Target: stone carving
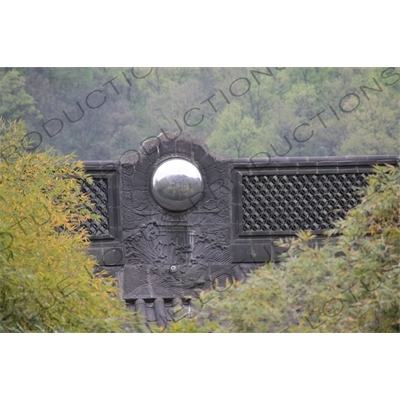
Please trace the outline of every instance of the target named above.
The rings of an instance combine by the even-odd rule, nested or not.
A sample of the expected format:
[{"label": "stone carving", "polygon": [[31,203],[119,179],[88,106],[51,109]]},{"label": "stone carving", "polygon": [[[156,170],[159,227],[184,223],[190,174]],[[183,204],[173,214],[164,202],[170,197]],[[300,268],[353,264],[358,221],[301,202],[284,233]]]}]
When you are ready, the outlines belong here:
[{"label": "stone carving", "polygon": [[[121,175],[123,242],[126,260],[123,286],[125,299],[186,296],[194,294],[195,289],[209,289],[214,285],[217,277],[234,276],[231,246],[231,166],[228,159],[211,153],[207,148],[184,133],[178,134],[163,134],[151,140],[144,142],[139,152],[122,158],[121,163]],[[194,184],[185,179],[183,169],[182,174],[174,173],[170,180],[171,185],[178,181],[178,190],[183,190],[183,195],[172,189],[165,188],[166,197],[173,195],[173,203],[165,202],[155,195],[152,186],[154,175],[160,165],[164,166],[173,165],[177,159],[197,170],[202,177],[196,175]],[[184,199],[183,206],[179,206],[179,199]],[[168,170],[163,172],[161,176],[168,175]],[[190,196],[186,195],[188,189]]]},{"label": "stone carving", "polygon": [[104,270],[117,278],[125,299],[132,305],[137,299],[146,299],[146,305],[150,304],[152,299],[162,298],[169,304],[181,297],[195,296],[199,290],[224,290],[235,280],[244,280],[247,274],[269,261],[279,262],[281,254],[288,250],[275,243],[278,238],[292,238],[299,229],[311,229],[316,236],[315,243],[323,243],[323,232],[335,220],[344,216],[347,210],[358,203],[359,198],[353,186],[362,187],[374,164],[397,164],[397,156],[327,157],[312,159],[305,157],[292,158],[286,157],[268,160],[262,159],[229,159],[213,154],[202,144],[184,133],[160,135],[144,142],[139,151],[130,155],[124,155],[119,164],[94,162],[86,168],[93,172],[94,186],[81,188],[92,197],[95,211],[102,217],[101,222],[88,221],[88,229],[93,234],[91,250]]}]

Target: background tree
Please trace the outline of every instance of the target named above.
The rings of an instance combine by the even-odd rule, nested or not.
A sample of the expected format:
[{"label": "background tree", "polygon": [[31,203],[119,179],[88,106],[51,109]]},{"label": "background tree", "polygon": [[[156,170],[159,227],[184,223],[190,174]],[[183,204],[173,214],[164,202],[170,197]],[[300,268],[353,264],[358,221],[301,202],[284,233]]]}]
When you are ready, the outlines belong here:
[{"label": "background tree", "polygon": [[15,120],[23,118],[28,123],[32,126],[36,123],[38,123],[40,118],[42,117],[37,108],[37,104],[34,98],[25,91],[25,77],[16,70],[9,70],[2,78],[0,82],[0,115],[7,120]]},{"label": "background tree", "polygon": [[87,252],[89,243],[86,231],[81,227],[84,220],[97,218],[91,211],[91,202],[80,190],[81,180],[91,181],[85,173],[81,162],[75,162],[71,156],[56,156],[53,151],[27,153],[21,149],[21,140],[24,134],[24,127],[22,123],[7,124],[0,119],[0,144],[3,148],[12,146],[20,152],[0,158],[0,332],[116,332],[141,330],[141,322],[137,316],[127,311],[125,303],[121,299],[115,280],[109,277],[95,275],[94,270],[96,262]]},{"label": "background tree", "polygon": [[[258,131],[256,152],[267,151],[271,156],[288,152],[287,156],[374,154],[395,153],[399,151],[398,135],[399,103],[398,90],[400,83],[397,69],[376,68],[268,68],[272,75],[252,74],[253,70],[267,72],[267,68],[153,68],[145,79],[136,79],[129,68],[0,68],[0,114],[7,119],[23,118],[28,130],[41,132],[43,137],[42,148],[48,145],[54,146],[62,155],[76,152],[80,159],[117,159],[126,149],[136,149],[142,140],[160,133],[161,128],[172,133],[179,130],[175,120],[187,133],[205,142],[212,136],[217,147],[223,143],[228,132],[221,133],[221,114],[234,107],[240,117],[251,119]],[[53,118],[61,118],[64,123],[61,133],[49,138],[41,125]],[[293,132],[301,123],[309,123],[311,127],[303,133],[314,132],[308,141],[302,143],[294,141]],[[95,95],[99,101],[106,95],[106,103],[97,109],[89,109],[85,103],[86,96],[95,90],[102,90]],[[356,96],[344,97],[350,93],[356,93],[360,98],[360,105],[352,112],[341,112],[340,105],[350,107]],[[81,104],[85,115],[77,122],[69,122],[64,115],[63,110],[74,119],[78,119],[81,113],[76,102]],[[243,156],[252,158],[254,145],[244,146]],[[150,70],[146,68],[134,68],[135,76],[145,76]],[[368,99],[361,90],[362,85],[379,91],[365,89]],[[321,111],[325,126],[315,116]],[[187,126],[183,120],[185,113],[194,108],[187,116]],[[215,109],[207,101],[210,97]],[[203,114],[202,122],[197,124]],[[290,141],[290,148],[285,137]]]},{"label": "background tree", "polygon": [[249,154],[256,154],[258,149],[261,149],[260,142],[260,132],[252,118],[244,115],[240,107],[236,102],[223,111],[217,119],[215,130],[207,141],[207,143],[211,149],[221,154],[226,154],[232,157],[244,157]]}]

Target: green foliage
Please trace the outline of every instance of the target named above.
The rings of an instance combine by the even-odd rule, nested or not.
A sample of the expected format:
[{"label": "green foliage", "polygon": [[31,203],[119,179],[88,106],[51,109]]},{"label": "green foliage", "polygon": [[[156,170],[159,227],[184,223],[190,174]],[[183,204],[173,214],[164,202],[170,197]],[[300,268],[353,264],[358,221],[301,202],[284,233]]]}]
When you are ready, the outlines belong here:
[{"label": "green foliage", "polygon": [[0,144],[1,148],[13,146],[21,153],[11,158],[0,158],[0,332],[113,332],[141,330],[141,322],[136,315],[130,313],[121,299],[115,280],[109,277],[94,274],[95,260],[87,254],[89,240],[81,224],[88,219],[97,219],[91,214],[89,198],[80,191],[80,181],[92,179],[85,174],[82,162],[75,162],[71,156],[59,157],[52,151],[28,153],[19,148],[24,134],[24,127],[22,123],[7,124],[0,120]]},{"label": "green foliage", "polygon": [[253,155],[260,151],[258,146],[260,146],[260,132],[252,118],[244,115],[239,105],[236,103],[225,109],[217,119],[216,124],[216,128],[208,140],[207,143],[211,149],[221,154],[226,154],[232,157],[244,157],[249,154]]},{"label": "green foliage", "polygon": [[[199,313],[193,320],[179,320],[170,328],[175,332],[195,331],[226,332],[400,332],[400,170],[396,166],[375,167],[374,173],[368,177],[369,183],[361,203],[350,211],[345,219],[337,222],[334,229],[327,232],[327,237],[321,247],[309,232],[300,232],[293,242],[279,265],[269,264],[249,276],[247,281],[221,293],[202,293],[195,303]],[[289,243],[282,243],[286,248]]]},{"label": "green foliage", "polygon": [[25,77],[15,70],[12,70],[7,72],[0,81],[0,116],[8,120],[15,120],[23,118],[31,122],[37,122],[42,117],[36,106],[36,102],[32,96],[25,91]]},{"label": "green foliage", "polygon": [[[126,150],[138,148],[142,140],[159,134],[162,129],[168,132],[176,132],[181,128],[195,138],[209,143],[212,151],[226,153],[234,157],[251,157],[262,152],[292,156],[376,154],[398,153],[400,149],[398,123],[400,116],[398,89],[400,84],[398,72],[394,69],[376,68],[289,68],[282,69],[248,68],[134,68],[134,74],[139,77],[150,74],[142,79],[134,78],[130,68],[0,68],[0,115],[7,119],[23,118],[28,130],[42,134],[42,148],[49,144],[64,154],[77,153],[80,159],[116,159]],[[85,99],[91,93],[89,104],[98,105],[105,99],[104,104],[96,108],[89,108]],[[62,128],[57,119],[44,126],[50,131],[47,135],[42,125],[54,118],[63,120]],[[294,131],[300,124],[305,124],[296,133],[296,137],[305,142],[295,141]],[[74,122],[68,121],[64,111]],[[253,75],[251,71],[259,71]]]}]

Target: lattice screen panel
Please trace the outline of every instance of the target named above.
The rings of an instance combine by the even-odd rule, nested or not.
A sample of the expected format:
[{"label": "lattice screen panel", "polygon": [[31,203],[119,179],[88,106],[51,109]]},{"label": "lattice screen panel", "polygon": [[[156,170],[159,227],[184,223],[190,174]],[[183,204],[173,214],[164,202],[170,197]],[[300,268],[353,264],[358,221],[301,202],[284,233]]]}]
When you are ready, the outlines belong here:
[{"label": "lattice screen panel", "polygon": [[242,202],[243,206],[243,231],[248,232],[281,231],[316,230],[324,230],[333,228],[333,221],[344,218],[349,209],[357,205],[360,200],[355,187],[361,187],[366,185],[366,173],[344,173],[340,174],[314,174],[292,175],[271,175],[243,176]]},{"label": "lattice screen panel", "polygon": [[109,234],[109,222],[108,199],[108,180],[101,178],[93,178],[93,184],[91,185],[87,184],[87,182],[82,182],[82,191],[86,194],[90,194],[90,201],[95,204],[92,209],[92,213],[93,212],[101,217],[100,221],[96,221],[90,220],[84,223],[85,228],[88,229],[90,235],[105,235]]}]

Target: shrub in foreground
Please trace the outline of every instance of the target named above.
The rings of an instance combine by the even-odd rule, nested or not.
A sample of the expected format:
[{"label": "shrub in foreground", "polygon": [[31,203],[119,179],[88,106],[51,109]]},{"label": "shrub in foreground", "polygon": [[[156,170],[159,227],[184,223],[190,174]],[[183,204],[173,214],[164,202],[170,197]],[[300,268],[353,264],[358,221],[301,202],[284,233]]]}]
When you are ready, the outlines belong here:
[{"label": "shrub in foreground", "polygon": [[90,181],[90,177],[86,175],[81,162],[75,162],[72,156],[61,157],[51,150],[43,152],[26,152],[21,145],[25,133],[23,123],[6,123],[0,119],[0,327],[0,332],[116,332],[141,330],[142,325],[137,316],[127,311],[114,279],[104,276],[100,278],[94,274],[95,260],[87,254],[89,243],[86,231],[81,227],[84,220],[97,218],[91,211],[89,199],[80,191],[80,181],[85,180]]},{"label": "shrub in foreground", "polygon": [[238,283],[222,293],[210,292],[201,294],[195,303],[198,313],[193,319],[176,321],[169,327],[170,332],[326,332],[400,332],[400,172],[398,167],[388,166],[374,167],[374,173],[368,177],[368,187],[364,189],[362,203],[349,211],[345,219],[337,222],[334,229],[327,232],[322,246],[317,244],[311,232],[300,232],[290,244],[290,248],[278,265],[269,264],[250,275],[246,283]]}]

